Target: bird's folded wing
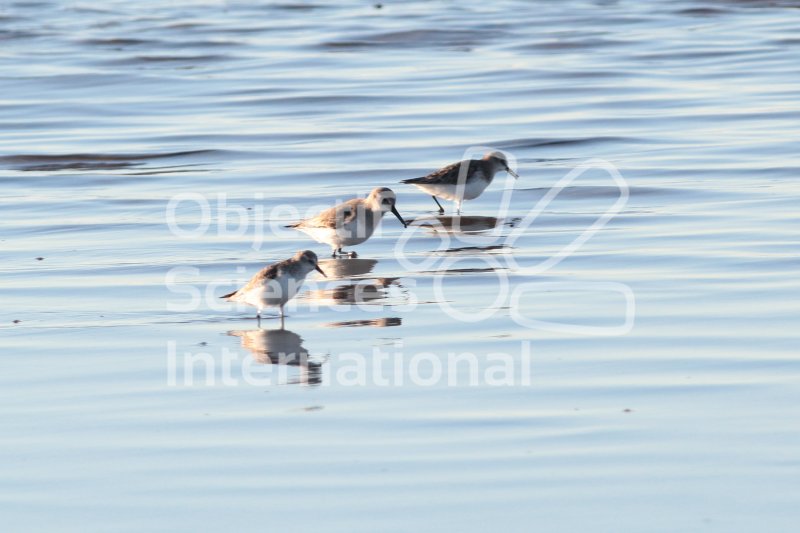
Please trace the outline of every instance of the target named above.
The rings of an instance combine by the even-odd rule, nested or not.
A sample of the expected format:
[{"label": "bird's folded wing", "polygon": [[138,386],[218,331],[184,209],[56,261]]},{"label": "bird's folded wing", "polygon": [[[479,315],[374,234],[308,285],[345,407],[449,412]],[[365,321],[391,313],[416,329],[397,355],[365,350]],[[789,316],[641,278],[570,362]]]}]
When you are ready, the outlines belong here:
[{"label": "bird's folded wing", "polygon": [[411,184],[429,184],[433,185],[438,184],[453,184],[457,183],[458,178],[462,163],[463,162],[457,162],[444,167],[431,173],[427,176],[403,180],[402,183]]},{"label": "bird's folded wing", "polygon": [[272,264],[265,267],[249,280],[248,283],[236,292],[244,293],[263,285],[266,281],[274,279],[278,276],[283,265],[284,261]]},{"label": "bird's folded wing", "polygon": [[323,211],[313,218],[304,220],[292,227],[321,228],[326,228],[337,229],[337,221],[344,222],[348,222],[353,219],[356,215],[359,202],[357,199],[353,199],[336,206]]}]

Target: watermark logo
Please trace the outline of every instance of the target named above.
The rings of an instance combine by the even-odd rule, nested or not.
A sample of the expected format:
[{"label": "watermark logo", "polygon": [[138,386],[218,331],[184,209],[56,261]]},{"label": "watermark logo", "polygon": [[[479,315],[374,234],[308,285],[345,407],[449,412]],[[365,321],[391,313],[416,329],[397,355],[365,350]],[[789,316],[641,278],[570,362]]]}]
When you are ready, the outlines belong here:
[{"label": "watermark logo", "polygon": [[[629,187],[617,168],[606,160],[592,159],[575,166],[551,187],[533,207],[521,218],[513,217],[511,209],[514,180],[508,175],[496,217],[455,217],[451,219],[430,218],[405,230],[395,245],[394,256],[407,271],[438,272],[433,281],[434,294],[441,309],[448,317],[463,322],[481,322],[509,308],[512,320],[523,328],[573,334],[615,336],[628,334],[634,326],[635,310],[635,297],[632,289],[624,283],[596,281],[529,282],[514,284],[510,278],[510,272],[527,277],[540,276],[552,270],[569,257],[575,254],[625,208],[630,196]],[[533,263],[522,262],[512,253],[494,255],[484,254],[467,259],[482,261],[485,272],[492,272],[495,278],[496,298],[481,311],[460,311],[445,294],[447,278],[444,273],[456,269],[463,256],[444,253],[462,244],[474,248],[477,240],[483,249],[512,250],[519,239],[535,230],[535,224],[560,193],[577,181],[589,171],[601,171],[619,192],[614,202],[574,239],[540,261]],[[624,307],[620,323],[611,325],[590,325],[570,324],[526,317],[522,300],[533,297],[537,293],[554,291],[569,293],[592,293],[603,292],[608,295],[621,296]],[[441,238],[435,252],[422,255],[408,252],[409,244],[422,231],[435,233]],[[486,146],[469,149],[466,155],[485,152]],[[479,235],[469,232],[469,227],[483,228]],[[510,231],[505,231],[504,220],[513,221]],[[509,165],[515,165],[515,160],[509,156]],[[465,173],[461,171],[459,180],[465,179]]]},{"label": "watermark logo", "polygon": [[438,353],[428,352],[406,353],[400,340],[389,347],[377,346],[366,352],[347,351],[332,357],[311,356],[298,341],[301,337],[290,331],[281,329],[228,332],[242,339],[243,348],[251,352],[249,356],[223,346],[218,355],[207,349],[179,350],[175,341],[167,343],[167,385],[184,387],[205,386],[231,387],[245,384],[253,386],[268,386],[285,384],[397,387],[408,385],[425,387],[458,386],[530,386],[533,378],[531,341],[521,341],[519,353],[493,352],[482,354],[470,351]]},{"label": "watermark logo", "polygon": [[[336,259],[320,265],[337,273],[329,279],[307,279],[300,296],[285,303],[290,314],[301,305],[304,312],[330,311],[346,313],[355,308],[368,312],[392,310],[396,315],[415,311],[422,301],[435,304],[446,319],[462,323],[476,323],[503,315],[521,329],[573,335],[616,336],[628,334],[634,326],[636,305],[634,291],[625,283],[582,279],[553,281],[548,274],[577,253],[626,207],[631,192],[616,166],[602,159],[589,159],[572,168],[548,188],[526,211],[513,201],[516,182],[510,172],[497,174],[504,177],[503,191],[494,216],[419,216],[403,230],[393,246],[393,257],[408,274],[395,278],[368,278],[377,259]],[[298,234],[292,223],[311,218],[332,205],[313,205],[301,213],[294,205],[272,205],[260,194],[250,202],[233,202],[222,193],[211,198],[190,192],[174,196],[166,206],[166,223],[172,233],[179,239],[228,238],[249,239],[253,250],[261,250],[267,241],[296,241]],[[536,233],[538,225],[556,197],[571,188],[590,172],[594,183],[600,178],[616,191],[611,203],[595,216],[591,223],[554,251],[535,259],[513,253],[521,239]],[[167,310],[182,313],[204,309],[229,313],[232,303],[218,297],[231,289],[232,276],[244,285],[250,274],[239,265],[234,274],[223,279],[206,279],[198,267],[175,267],[166,274],[165,285],[173,295],[167,303]],[[613,300],[613,319],[573,321],[564,318],[568,313],[557,315],[537,314],[531,303],[549,299],[577,302],[581,298]],[[260,358],[261,363],[301,371],[307,384],[322,384],[324,379],[319,371],[322,364],[342,363],[346,358],[342,353],[324,363],[298,354],[297,345],[294,350],[259,350],[259,354],[279,354]],[[478,309],[461,307],[458,292],[450,289],[451,272],[458,272],[464,261],[469,261],[469,271],[481,271],[481,285],[490,285],[491,300]],[[381,227],[360,207],[348,202],[335,212],[335,232],[351,236],[357,228],[369,226],[379,236]],[[428,364],[435,379],[415,379],[416,384],[442,383],[440,373],[446,375],[451,362],[445,358],[413,355],[405,359],[404,376]],[[260,328],[236,336],[251,339],[244,349],[276,342]],[[469,164],[460,165],[457,192],[466,194]],[[494,150],[480,145],[465,151],[465,162]],[[173,345],[170,353],[171,379],[177,379],[180,358]],[[509,170],[517,170],[516,157],[505,153]],[[256,311],[242,302],[235,303],[237,311]],[[193,355],[191,361],[209,361],[208,357]],[[212,360],[225,361],[234,356],[222,354]],[[341,384],[337,371],[329,372]],[[240,374],[239,381],[249,383],[248,378]],[[399,318],[387,325],[400,325]],[[485,367],[487,358],[478,359]]]}]

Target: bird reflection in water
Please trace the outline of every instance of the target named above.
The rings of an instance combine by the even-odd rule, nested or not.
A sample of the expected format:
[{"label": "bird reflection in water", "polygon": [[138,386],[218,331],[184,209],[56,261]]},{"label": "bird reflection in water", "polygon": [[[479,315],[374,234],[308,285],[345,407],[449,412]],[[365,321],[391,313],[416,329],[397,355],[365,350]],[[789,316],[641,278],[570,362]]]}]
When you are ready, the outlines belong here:
[{"label": "bird reflection in water", "polygon": [[322,289],[307,292],[304,297],[321,305],[339,305],[346,304],[353,305],[386,303],[390,296],[390,289],[394,287],[399,288],[398,278],[376,278],[374,279],[340,285],[330,289]]},{"label": "bird reflection in water", "polygon": [[385,327],[400,326],[403,320],[399,317],[386,317],[384,318],[370,319],[335,322],[324,324],[328,327],[334,327],[338,328],[343,327]]},{"label": "bird reflection in water", "polygon": [[496,217],[479,216],[434,216],[430,217],[421,217],[408,221],[408,224],[423,227],[435,233],[441,231],[449,233],[473,233],[491,230],[504,222]]},{"label": "bird reflection in water", "polygon": [[341,259],[332,259],[320,261],[320,265],[326,273],[329,280],[342,279],[364,276],[371,273],[377,263],[377,260],[371,259],[349,258],[343,258]]},{"label": "bird reflection in water", "polygon": [[300,372],[299,379],[289,382],[295,384],[317,385],[322,382],[322,363],[311,360],[308,352],[302,345],[303,339],[294,332],[282,328],[272,330],[262,329],[229,331],[227,335],[240,337],[242,347],[248,350],[256,362],[266,365],[285,365],[298,368]]}]

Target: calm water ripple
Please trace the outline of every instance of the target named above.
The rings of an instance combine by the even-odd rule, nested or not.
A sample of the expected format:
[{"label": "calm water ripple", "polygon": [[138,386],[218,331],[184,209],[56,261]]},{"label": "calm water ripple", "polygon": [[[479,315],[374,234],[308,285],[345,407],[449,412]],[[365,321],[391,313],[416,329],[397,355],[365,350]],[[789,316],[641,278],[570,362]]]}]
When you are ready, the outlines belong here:
[{"label": "calm water ripple", "polygon": [[[279,531],[529,531],[532,524],[554,531],[792,531],[798,522],[800,330],[800,213],[799,3],[791,1],[535,1],[268,3],[233,0],[65,2],[51,0],[0,4],[0,251],[0,339],[3,349],[0,517],[8,531],[274,530]],[[218,297],[268,263],[302,248],[324,249],[282,225],[380,185],[393,187],[409,230],[389,218],[353,261],[323,260],[329,279],[311,279],[281,331],[276,319],[257,329],[249,310],[217,306]],[[434,217],[432,199],[398,182],[460,159],[471,146],[506,149],[520,165],[518,182],[498,178],[480,199],[467,203],[463,221]],[[409,385],[410,357],[424,352],[446,365],[448,354],[471,352],[484,364],[500,353],[531,364],[529,386]],[[169,355],[232,355],[238,377],[248,367],[270,384],[169,386]],[[631,194],[623,210],[560,263],[541,269],[612,209],[621,192],[605,172],[590,170],[562,188],[559,179],[592,157],[610,161],[623,175]],[[172,197],[181,194],[208,198],[208,230],[195,238],[177,236],[165,217]],[[364,354],[369,377],[382,368],[395,385],[346,386],[335,378],[351,354]],[[635,325],[625,336],[575,335],[574,327],[618,327],[626,317],[625,285],[635,297]],[[178,227],[196,228],[204,213],[194,197],[174,210]],[[527,290],[516,302],[496,299],[504,284]],[[479,322],[460,322],[443,312],[444,307],[468,317],[491,311]],[[539,322],[539,328],[521,327],[514,313]],[[304,356],[287,362],[275,356],[286,349]],[[182,273],[172,291],[166,282],[177,267]],[[178,310],[196,291],[201,304]],[[406,262],[393,251],[405,239]],[[547,200],[531,225],[525,217]],[[498,208],[513,187],[507,213]]]}]

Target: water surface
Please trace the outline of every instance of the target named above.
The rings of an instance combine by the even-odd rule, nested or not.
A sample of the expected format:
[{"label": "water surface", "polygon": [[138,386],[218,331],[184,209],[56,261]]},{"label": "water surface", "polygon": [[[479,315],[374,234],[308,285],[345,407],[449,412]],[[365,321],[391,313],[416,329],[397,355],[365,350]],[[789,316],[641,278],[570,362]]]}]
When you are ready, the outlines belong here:
[{"label": "water surface", "polygon": [[[800,13],[795,2],[407,2],[269,3],[197,1],[191,2],[12,2],[0,7],[0,185],[2,392],[0,515],[9,531],[165,531],[211,529],[291,531],[530,531],[789,531],[797,524],[800,429],[798,425],[798,173]],[[403,216],[417,221],[405,232],[392,216],[352,261],[323,261],[329,280],[312,279],[281,330],[273,318],[257,327],[250,311],[217,304],[216,298],[271,262],[308,247],[324,255],[327,248],[280,227],[294,218],[377,187],[394,187]],[[397,182],[457,160],[473,147],[504,149],[518,161],[519,182],[500,176],[481,198],[468,203],[460,229],[448,216],[436,223],[431,198]],[[513,386],[410,384],[411,357],[424,351],[446,365],[450,354],[470,352],[486,365],[497,352],[532,364]],[[571,169],[595,157],[618,168],[631,194],[621,213],[551,269],[539,268],[613,207],[621,192],[608,174],[595,168],[564,187],[529,226],[525,218]],[[182,193],[208,199],[210,228],[197,238],[180,237],[167,224],[169,201]],[[170,386],[169,357],[182,362],[188,354],[220,361],[229,353],[236,385],[203,384],[203,367]],[[624,327],[626,302],[621,285],[635,295],[635,323],[626,335],[579,334],[575,329]],[[369,380],[353,386],[337,378],[353,354],[363,355]],[[204,212],[190,199],[173,210],[179,228],[196,229]],[[497,298],[503,283],[529,289],[515,302]],[[467,316],[489,311],[475,324],[454,320],[444,309]],[[514,321],[515,314],[552,325],[529,329]],[[273,356],[284,349],[305,357],[284,365]],[[192,288],[210,292],[187,310]],[[406,262],[398,259],[394,246],[405,236]],[[245,212],[246,229],[237,233],[235,213]],[[184,292],[176,293],[165,283],[171,272]],[[242,383],[245,368],[263,382]],[[389,387],[373,379],[379,366]],[[497,209],[512,191],[508,210]]]}]

